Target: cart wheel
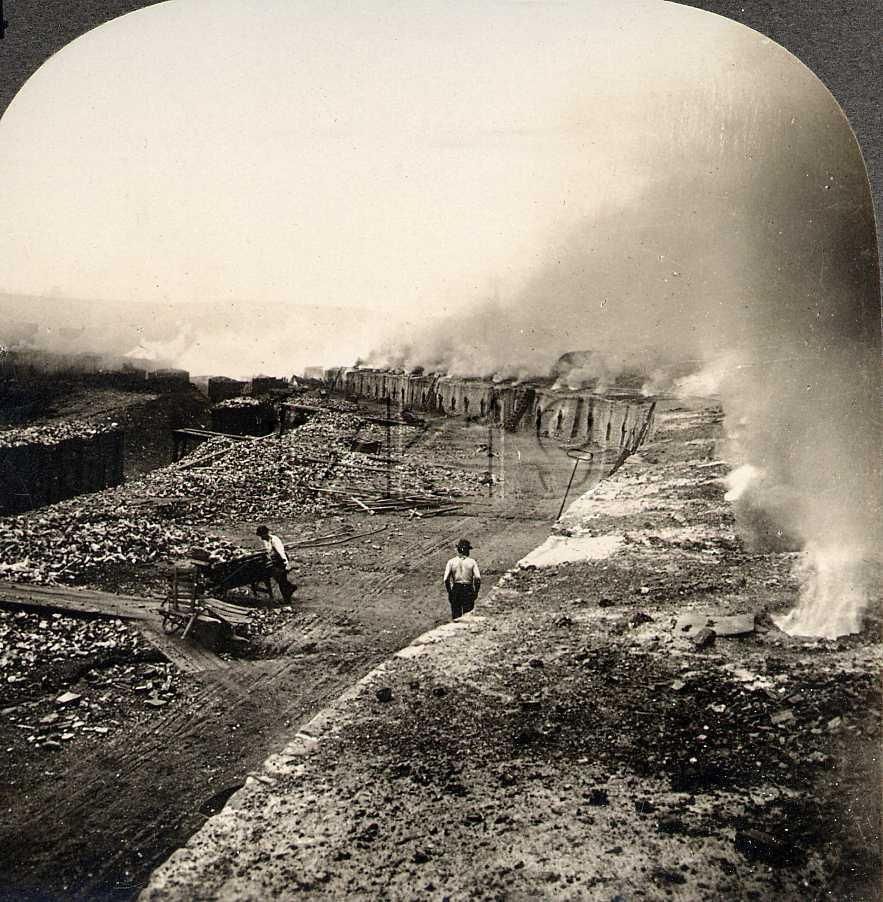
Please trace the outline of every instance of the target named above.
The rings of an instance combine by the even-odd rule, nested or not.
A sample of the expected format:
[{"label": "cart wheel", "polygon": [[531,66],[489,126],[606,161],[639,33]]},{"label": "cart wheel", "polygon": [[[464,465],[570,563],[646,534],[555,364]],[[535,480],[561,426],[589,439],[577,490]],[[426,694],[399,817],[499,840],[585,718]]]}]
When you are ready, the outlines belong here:
[{"label": "cart wheel", "polygon": [[180,631],[183,626],[183,619],[177,616],[168,613],[163,615],[162,624],[163,632],[168,635],[172,635]]}]

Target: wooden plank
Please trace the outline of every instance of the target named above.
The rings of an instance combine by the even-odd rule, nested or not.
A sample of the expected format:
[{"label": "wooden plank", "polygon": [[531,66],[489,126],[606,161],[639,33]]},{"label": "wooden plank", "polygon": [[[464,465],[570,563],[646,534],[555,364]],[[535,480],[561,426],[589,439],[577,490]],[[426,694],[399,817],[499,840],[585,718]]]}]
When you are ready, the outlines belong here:
[{"label": "wooden plank", "polygon": [[86,589],[80,590],[69,587],[41,586],[0,581],[0,605],[15,607],[26,606],[62,612],[82,613],[126,619],[145,619],[159,606],[160,599],[126,596]]},{"label": "wooden plank", "polygon": [[174,430],[174,434],[183,435],[199,438],[221,437],[239,441],[257,438],[256,436],[227,433],[209,430],[189,428],[182,428]]},{"label": "wooden plank", "polygon": [[222,612],[217,612],[210,606],[206,609],[208,613],[216,615],[216,619],[223,621],[229,624],[240,625],[251,624],[251,618],[249,617]]},{"label": "wooden plank", "polygon": [[253,612],[253,609],[211,597],[205,598],[205,603],[220,610],[227,611],[234,614],[249,615]]},{"label": "wooden plank", "polygon": [[195,643],[191,643],[174,636],[168,636],[162,630],[160,618],[156,617],[137,622],[138,629],[151,644],[182,671],[190,673],[196,673],[229,668],[230,664],[213,652]]},{"label": "wooden plank", "polygon": [[357,498],[353,496],[349,499],[353,502],[360,508],[369,513],[369,514],[373,514],[374,512],[371,508],[366,505]]},{"label": "wooden plank", "polygon": [[250,622],[252,615],[247,609],[239,608],[235,606],[223,606],[223,604],[212,599],[208,599],[205,603],[205,609],[215,615],[232,622],[245,623]]},{"label": "wooden plank", "polygon": [[712,611],[706,612],[692,611],[679,616],[673,629],[673,635],[692,639],[695,634],[705,627],[713,629],[718,636],[726,637],[747,635],[755,631],[755,613],[719,615]]}]

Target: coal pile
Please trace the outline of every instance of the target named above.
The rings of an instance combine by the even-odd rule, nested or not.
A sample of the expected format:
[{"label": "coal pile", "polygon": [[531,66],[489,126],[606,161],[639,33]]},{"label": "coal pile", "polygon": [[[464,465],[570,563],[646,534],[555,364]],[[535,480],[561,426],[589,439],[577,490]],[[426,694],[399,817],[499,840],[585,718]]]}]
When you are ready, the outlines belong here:
[{"label": "coal pile", "polygon": [[4,430],[0,432],[0,449],[34,445],[52,446],[67,440],[89,440],[99,435],[115,431],[117,423],[104,423],[100,421],[80,420],[67,420],[60,422]]},{"label": "coal pile", "polygon": [[242,409],[259,408],[264,406],[265,402],[257,398],[249,396],[239,396],[226,399],[215,405],[216,409]]},{"label": "coal pile", "polygon": [[55,751],[84,738],[98,738],[109,735],[130,717],[147,717],[174,702],[181,688],[182,677],[175,667],[164,662],[159,654],[135,630],[118,620],[89,620],[50,613],[0,612],[0,684],[3,688],[0,715],[6,745],[24,742],[35,750]]},{"label": "coal pile", "polygon": [[191,546],[202,546],[222,556],[232,556],[237,549],[229,543],[210,538],[188,525],[178,525],[149,516],[139,515],[132,510],[125,489],[72,499],[36,513],[0,520],[0,578],[48,585],[70,583],[79,584],[100,583],[109,570],[119,567],[152,566],[165,559],[186,557]]}]

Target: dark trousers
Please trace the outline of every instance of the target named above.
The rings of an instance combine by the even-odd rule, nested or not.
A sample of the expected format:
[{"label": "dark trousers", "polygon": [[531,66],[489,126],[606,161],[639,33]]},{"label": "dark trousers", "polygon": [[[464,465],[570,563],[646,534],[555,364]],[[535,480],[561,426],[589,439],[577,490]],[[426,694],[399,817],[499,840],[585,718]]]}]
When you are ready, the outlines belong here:
[{"label": "dark trousers", "polygon": [[472,584],[467,584],[455,583],[449,593],[449,599],[451,607],[452,617],[455,620],[474,609],[476,594]]},{"label": "dark trousers", "polygon": [[273,565],[271,568],[271,575],[277,584],[282,595],[284,601],[289,602],[295,591],[296,586],[290,583],[288,579],[287,571],[284,565]]}]

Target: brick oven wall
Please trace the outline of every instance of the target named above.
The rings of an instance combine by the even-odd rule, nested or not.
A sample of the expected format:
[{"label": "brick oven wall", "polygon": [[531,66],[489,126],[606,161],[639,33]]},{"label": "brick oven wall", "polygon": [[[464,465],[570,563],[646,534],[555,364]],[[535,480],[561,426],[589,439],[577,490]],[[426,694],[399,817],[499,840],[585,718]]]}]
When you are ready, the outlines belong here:
[{"label": "brick oven wall", "polygon": [[596,395],[589,391],[560,391],[528,383],[498,383],[433,374],[392,373],[379,370],[359,369],[342,372],[329,371],[326,380],[330,388],[358,397],[381,401],[389,396],[395,404],[456,417],[474,417],[501,423],[509,430],[532,431],[564,443],[583,444],[590,442],[600,446],[633,451],[644,436],[650,408],[649,402],[642,399],[612,399]]},{"label": "brick oven wall", "polygon": [[650,405],[648,401],[611,399],[595,395],[588,391],[563,393],[550,390],[539,390],[530,416],[522,419],[521,429],[532,428],[540,434],[555,438],[563,442],[590,443],[606,447],[616,447],[633,451],[642,438],[641,432],[650,414]]},{"label": "brick oven wall", "polygon": [[439,411],[454,416],[482,417],[487,415],[491,408],[491,404],[494,394],[494,388],[492,384],[478,380],[470,380],[442,377],[439,381],[438,391],[439,399]]}]

